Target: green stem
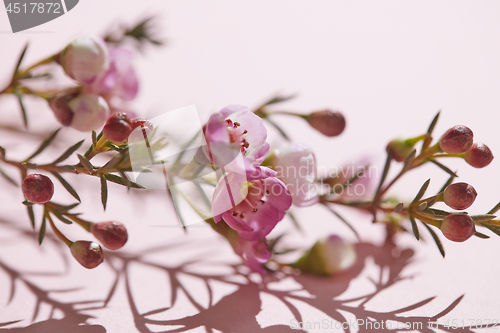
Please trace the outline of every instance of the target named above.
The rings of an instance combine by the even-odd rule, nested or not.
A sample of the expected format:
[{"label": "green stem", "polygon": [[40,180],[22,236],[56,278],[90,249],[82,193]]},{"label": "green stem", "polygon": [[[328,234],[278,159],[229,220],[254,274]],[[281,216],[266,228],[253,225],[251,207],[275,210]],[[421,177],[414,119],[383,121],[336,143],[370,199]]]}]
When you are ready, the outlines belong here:
[{"label": "green stem", "polygon": [[51,227],[58,238],[62,241],[69,247],[74,243],[71,241],[63,235],[55,225],[52,219],[48,210],[44,210],[44,214],[45,216],[48,220],[51,226]]},{"label": "green stem", "polygon": [[21,71],[20,71],[14,76],[16,81],[17,80],[22,79],[26,77],[32,69],[42,65],[51,63],[52,62],[56,59],[56,55],[53,55],[38,62]]},{"label": "green stem", "polygon": [[415,213],[412,213],[414,217],[425,223],[432,225],[440,229],[442,221],[440,220],[435,220],[424,216],[418,212],[413,212]]},{"label": "green stem", "polygon": [[77,216],[71,215],[66,215],[67,217],[78,224],[83,227],[86,231],[91,232],[91,228],[94,223],[87,221],[82,219]]}]

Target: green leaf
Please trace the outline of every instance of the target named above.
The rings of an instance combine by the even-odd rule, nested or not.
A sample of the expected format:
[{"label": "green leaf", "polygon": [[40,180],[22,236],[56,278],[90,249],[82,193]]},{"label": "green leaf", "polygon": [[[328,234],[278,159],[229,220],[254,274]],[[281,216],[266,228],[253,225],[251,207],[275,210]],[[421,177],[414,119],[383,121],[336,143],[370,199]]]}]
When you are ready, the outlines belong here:
[{"label": "green leaf", "polygon": [[490,221],[496,218],[496,216],[491,214],[484,214],[480,215],[473,215],[469,216],[473,219],[474,222],[485,222]]},{"label": "green leaf", "polygon": [[278,130],[278,131],[283,137],[285,139],[288,141],[292,141],[290,139],[284,130],[276,123],[267,117],[265,118],[264,119],[275,128]]},{"label": "green leaf", "polygon": [[14,81],[16,79],[17,73],[24,57],[26,53],[28,46],[29,43],[27,43],[24,48],[19,58],[18,59],[14,72],[12,76],[12,81]]},{"label": "green leaf", "polygon": [[427,202],[423,202],[415,209],[419,212],[424,211],[427,207]]},{"label": "green leaf", "polygon": [[79,154],[77,155],[82,165],[89,173],[90,174],[92,173],[94,168],[90,161],[85,157]]},{"label": "green leaf", "polygon": [[63,186],[74,198],[80,202],[81,202],[81,200],[79,196],[72,186],[58,173],[53,171],[49,172],[54,175],[60,182]]},{"label": "green leaf", "polygon": [[475,235],[474,233],[475,236],[480,238],[483,239],[487,239],[491,238],[489,236],[476,231]]},{"label": "green leaf", "polygon": [[57,168],[61,171],[59,172],[67,172],[76,173],[76,170],[74,166],[70,165],[62,165],[64,166],[60,166]]},{"label": "green leaf", "polygon": [[427,229],[431,235],[444,259],[445,256],[445,251],[443,246],[439,238],[435,232],[425,223],[422,222],[422,223]]},{"label": "green leaf", "polygon": [[57,135],[61,128],[54,132],[47,138],[46,138],[35,152],[29,157],[24,161],[26,162],[30,160],[40,154],[46,148],[50,145]]},{"label": "green leaf", "polygon": [[500,227],[496,226],[489,225],[484,223],[481,223],[481,225],[485,227],[497,235],[500,236]]},{"label": "green leaf", "polygon": [[79,149],[85,140],[82,140],[67,149],[60,157],[53,162],[51,163],[54,165],[55,165],[65,160],[69,157],[78,149]]},{"label": "green leaf", "polygon": [[2,175],[6,180],[12,184],[17,187],[18,186],[19,186],[17,182],[13,179],[6,173],[5,172],[1,167],[0,170],[0,175]]},{"label": "green leaf", "polygon": [[389,149],[384,167],[384,169],[376,192],[375,197],[376,198],[381,189],[386,178],[388,174],[389,168],[390,170],[390,165],[392,160],[393,152],[392,154],[392,149]]},{"label": "green leaf", "polygon": [[487,213],[489,214],[494,214],[498,211],[500,210],[500,202]]},{"label": "green leaf", "polygon": [[38,239],[39,245],[41,245],[45,236],[46,226],[46,220],[45,213],[42,220],[42,223],[39,231],[39,235]]},{"label": "green leaf", "polygon": [[422,145],[422,151],[426,150],[429,146],[431,142],[432,138],[432,133],[436,125],[440,115],[440,110],[433,119],[428,129],[427,133],[427,137],[424,141]]},{"label": "green leaf", "polygon": [[291,94],[293,95],[284,96],[280,96],[278,95],[272,98],[266,102],[261,106],[261,108],[266,106],[269,105],[275,104],[290,100],[296,97],[298,95],[296,94]]},{"label": "green leaf", "polygon": [[[453,183],[453,182],[456,177],[455,175],[450,175],[450,177],[447,181],[439,191],[438,194],[444,191],[449,185]],[[500,203],[499,204],[500,206]]]},{"label": "green leaf", "polygon": [[424,210],[424,212],[435,216],[438,217],[444,218],[445,217],[452,214],[446,211],[432,208],[428,208]]},{"label": "green leaf", "polygon": [[14,88],[14,93],[17,97],[19,103],[23,118],[23,121],[26,128],[28,127],[28,122],[26,110],[23,102],[22,97],[23,96],[21,90],[17,87]]},{"label": "green leaf", "polygon": [[408,155],[405,160],[403,168],[403,170],[409,170],[411,164],[415,158],[416,154],[416,149],[413,149]]},{"label": "green leaf", "polygon": [[33,229],[35,228],[35,220],[34,213],[32,205],[27,205],[28,214],[32,225]]},{"label": "green leaf", "polygon": [[363,169],[358,172],[352,177],[347,181],[339,188],[336,186],[333,187],[331,193],[329,194],[336,194],[340,193],[345,189],[356,181],[363,176],[366,171],[367,167],[368,169],[368,164],[367,166],[363,167]]},{"label": "green leaf", "polygon": [[95,146],[97,142],[97,135],[94,129],[92,132],[92,144],[95,148]]},{"label": "green leaf", "polygon": [[104,175],[102,175],[100,176],[101,186],[101,199],[104,210],[106,210],[107,198],[108,196],[107,183],[106,179]]},{"label": "green leaf", "polygon": [[424,182],[424,183],[421,187],[419,191],[412,202],[413,203],[419,202],[421,198],[422,198],[426,191],[430,183],[430,179],[429,179]]},{"label": "green leaf", "polygon": [[295,227],[299,232],[304,233],[304,231],[294,214],[290,211],[287,211],[287,214],[290,218],[292,222]]},{"label": "green leaf", "polygon": [[458,177],[458,175],[450,169],[444,165],[437,161],[436,160],[430,159],[429,161],[436,165],[440,168],[446,172],[451,176]]},{"label": "green leaf", "polygon": [[76,203],[69,205],[63,205],[52,202],[52,206],[53,205],[55,210],[61,211],[65,212],[70,210],[78,206],[81,203]]},{"label": "green leaf", "polygon": [[59,211],[55,210],[53,210],[52,213],[62,222],[66,224],[71,224],[74,223],[70,220],[64,217]]},{"label": "green leaf", "polygon": [[360,237],[359,235],[352,225],[345,219],[339,214],[331,208],[325,205],[323,206],[327,208],[327,210],[328,210],[335,215],[350,229],[351,229],[359,241],[360,241]]},{"label": "green leaf", "polygon": [[418,227],[414,218],[410,213],[409,217],[412,227],[413,233],[416,239],[419,240],[420,240],[420,236]]},{"label": "green leaf", "polygon": [[130,183],[130,187],[135,188],[143,189],[145,188],[141,185],[132,181],[130,181],[127,179],[125,179],[116,175],[108,173],[109,174],[105,174],[104,176],[108,181],[122,185],[127,186],[128,181]]},{"label": "green leaf", "polygon": [[105,165],[100,168],[100,173],[106,173],[110,172],[113,168],[121,162],[123,158],[123,155],[119,152],[113,156]]},{"label": "green leaf", "polygon": [[440,110],[433,119],[428,129],[427,133],[428,135],[432,135],[432,133],[436,125],[440,115]]},{"label": "green leaf", "polygon": [[210,200],[205,192],[199,183],[195,181],[194,184],[196,187],[201,196],[204,203],[209,210],[213,209],[212,208],[211,200]]}]

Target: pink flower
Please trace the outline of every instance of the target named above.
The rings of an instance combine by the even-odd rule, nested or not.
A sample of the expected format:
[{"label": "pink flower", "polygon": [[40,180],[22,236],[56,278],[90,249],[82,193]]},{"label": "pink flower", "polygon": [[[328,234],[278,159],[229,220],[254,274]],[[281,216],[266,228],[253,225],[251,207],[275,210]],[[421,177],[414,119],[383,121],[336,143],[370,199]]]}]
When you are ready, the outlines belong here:
[{"label": "pink flower", "polygon": [[261,118],[249,111],[247,107],[238,105],[229,105],[224,108],[218,113],[212,115],[207,123],[204,127],[204,134],[207,145],[203,147],[202,153],[196,155],[200,163],[213,164],[228,171],[240,173],[250,173],[256,170],[256,168],[265,158],[269,154],[270,145],[266,142],[267,132]]},{"label": "pink flower", "polygon": [[115,96],[125,101],[129,101],[135,98],[138,92],[138,81],[135,70],[132,65],[133,52],[130,48],[119,46],[114,48],[110,49],[109,54],[110,62],[109,69],[94,82],[90,88],[92,92],[96,93],[105,97],[108,101]]},{"label": "pink flower", "polygon": [[253,271],[261,274],[265,274],[266,272],[263,266],[271,257],[271,253],[267,247],[266,240],[262,238],[255,241],[248,241],[244,239],[239,238],[235,247],[235,251],[243,260],[244,264],[248,267]]},{"label": "pink flower", "polygon": [[61,64],[67,75],[83,84],[91,84],[109,68],[109,57],[107,45],[101,37],[97,36],[87,36],[74,39],[62,52],[59,57],[59,63]]},{"label": "pink flower", "polygon": [[224,176],[216,186],[212,200],[212,213],[214,217],[214,221],[217,223],[223,219],[232,229],[236,230],[243,239],[251,241],[255,241],[268,235],[278,222],[282,220],[286,212],[292,204],[292,198],[290,193],[283,182],[274,177],[276,173],[268,168],[264,167],[255,167],[257,171],[248,176],[234,173]]},{"label": "pink flower", "polygon": [[277,177],[285,183],[292,196],[294,205],[301,206],[308,206],[318,202],[318,190],[314,184],[317,174],[315,157],[313,151],[307,146],[302,144],[294,143],[283,148],[275,149],[272,154],[271,161],[274,168],[277,172]]}]

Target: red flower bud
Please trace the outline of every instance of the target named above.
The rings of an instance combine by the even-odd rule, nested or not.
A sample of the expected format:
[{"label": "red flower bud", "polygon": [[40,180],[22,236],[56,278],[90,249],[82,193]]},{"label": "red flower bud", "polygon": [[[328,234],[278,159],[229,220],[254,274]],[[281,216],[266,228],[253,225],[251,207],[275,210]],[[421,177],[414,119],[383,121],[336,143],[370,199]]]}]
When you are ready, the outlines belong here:
[{"label": "red flower bud", "polygon": [[340,134],[344,131],[346,124],[345,119],[341,112],[336,111],[328,110],[319,111],[313,112],[306,118],[309,124],[314,128],[323,134],[330,137],[336,136]]},{"label": "red flower bud", "polygon": [[443,194],[443,199],[446,205],[456,210],[463,210],[468,208],[474,203],[477,193],[474,188],[470,185],[466,183],[461,182],[452,184],[446,187]]},{"label": "red flower bud", "polygon": [[131,121],[126,113],[115,113],[108,119],[103,129],[103,135],[110,141],[116,143],[126,141],[132,130]]},{"label": "red flower bud", "polygon": [[54,193],[54,186],[50,178],[40,174],[33,174],[26,177],[23,182],[22,186],[22,190],[24,195],[30,202],[38,204],[42,204],[48,202],[52,197]]},{"label": "red flower bud", "polygon": [[103,245],[105,247],[111,250],[116,250],[120,248],[127,242],[128,236],[127,230],[123,224],[112,221],[107,222],[102,222],[91,225],[91,232]]},{"label": "red flower bud", "polygon": [[88,269],[95,268],[103,262],[103,252],[101,246],[95,242],[87,241],[75,241],[70,247],[71,253],[76,260],[84,267]]},{"label": "red flower bud", "polygon": [[462,125],[458,125],[451,128],[443,134],[439,142],[441,150],[447,153],[454,154],[463,153],[470,149],[473,143],[473,132],[467,127]]},{"label": "red flower bud", "polygon": [[49,105],[53,112],[57,120],[64,126],[70,126],[74,117],[74,113],[69,106],[69,102],[75,98],[78,95],[74,93],[69,94],[61,95],[54,97],[49,100]]},{"label": "red flower bud", "polygon": [[490,164],[494,157],[489,147],[481,143],[474,143],[469,150],[464,153],[464,160],[470,165],[476,168],[482,168]]},{"label": "red flower bud", "polygon": [[444,218],[441,226],[441,230],[444,236],[448,239],[455,242],[462,242],[470,238],[476,232],[475,227],[475,223],[469,215],[465,214],[451,214]]}]

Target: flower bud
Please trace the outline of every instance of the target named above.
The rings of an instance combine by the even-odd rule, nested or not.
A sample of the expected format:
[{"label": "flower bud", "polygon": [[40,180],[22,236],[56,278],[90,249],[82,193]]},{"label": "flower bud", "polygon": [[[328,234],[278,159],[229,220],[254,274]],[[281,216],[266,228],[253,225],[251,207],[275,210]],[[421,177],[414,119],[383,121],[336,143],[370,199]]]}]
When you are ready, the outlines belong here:
[{"label": "flower bud", "polygon": [[353,245],[345,242],[341,237],[335,235],[331,235],[324,239],[317,241],[311,249],[294,264],[292,264],[292,267],[298,268],[304,272],[307,272],[322,275],[330,275],[347,269],[355,263],[356,259],[356,253]]},{"label": "flower bud", "polygon": [[103,129],[103,135],[110,141],[116,143],[126,141],[132,130],[131,121],[129,117],[128,117],[126,113],[115,113],[108,119]]},{"label": "flower bud", "polygon": [[95,242],[87,241],[77,241],[73,242],[70,248],[71,253],[76,260],[84,267],[88,269],[95,268],[103,262],[103,252],[101,246]]},{"label": "flower bud", "polygon": [[468,208],[474,203],[477,193],[474,188],[470,185],[466,183],[461,182],[452,184],[446,187],[443,194],[443,199],[446,205],[456,210],[463,210]]},{"label": "flower bud", "polygon": [[67,75],[83,84],[91,84],[102,74],[109,68],[109,58],[107,46],[103,39],[97,36],[87,36],[78,38],[72,41],[60,54],[59,61]]},{"label": "flower bud", "polygon": [[144,134],[142,130],[143,129],[145,130],[147,137],[153,131],[154,127],[153,123],[151,121],[141,118],[136,118],[131,121],[132,131],[131,135],[129,137],[128,141],[129,143],[138,142],[144,140]]},{"label": "flower bud", "polygon": [[395,161],[401,162],[405,161],[406,158],[413,149],[414,145],[409,140],[401,138],[398,138],[393,140],[387,145],[386,150],[388,153],[390,149],[391,150],[393,155],[392,155]]},{"label": "flower bud", "polygon": [[469,150],[464,153],[464,160],[470,165],[476,168],[482,168],[490,164],[494,157],[489,147],[484,144],[480,143],[474,143]]},{"label": "flower bud", "polygon": [[447,153],[454,154],[463,153],[470,149],[473,143],[473,132],[467,127],[462,125],[458,125],[451,128],[444,133],[439,142],[441,150]]},{"label": "flower bud", "polygon": [[33,203],[42,204],[48,202],[52,197],[54,193],[54,186],[51,180],[47,177],[43,175],[39,174],[33,174],[27,176],[23,181],[22,187],[22,191],[27,200]]},{"label": "flower bud", "polygon": [[103,126],[109,115],[109,108],[107,103],[101,96],[87,93],[82,93],[70,101],[68,105],[71,110],[74,114],[70,127],[82,132],[95,130]]},{"label": "flower bud", "polygon": [[328,110],[319,111],[313,112],[306,118],[309,124],[314,128],[323,134],[330,137],[336,136],[340,134],[344,131],[346,124],[345,119],[341,112],[336,111]]},{"label": "flower bud", "polygon": [[441,230],[444,236],[448,239],[455,242],[462,242],[470,238],[476,232],[475,228],[475,224],[471,217],[467,214],[463,213],[464,214],[452,214],[445,217],[442,222],[441,226]]},{"label": "flower bud", "polygon": [[318,190],[314,185],[317,174],[317,169],[315,156],[311,148],[302,144],[294,143],[285,147],[274,150],[268,157],[270,163],[274,170],[278,173],[276,177],[284,182],[292,196],[293,204],[299,206],[309,206],[318,202]]},{"label": "flower bud", "polygon": [[127,230],[123,224],[112,221],[104,222],[96,223],[92,225],[90,230],[93,235],[103,244],[103,246],[111,250],[116,250],[120,248],[127,242],[128,236]]}]

